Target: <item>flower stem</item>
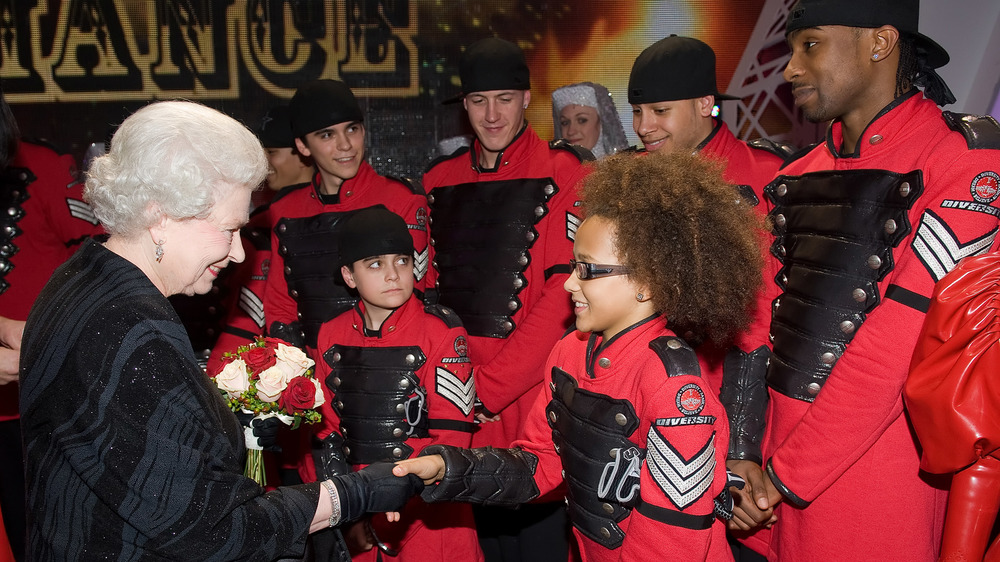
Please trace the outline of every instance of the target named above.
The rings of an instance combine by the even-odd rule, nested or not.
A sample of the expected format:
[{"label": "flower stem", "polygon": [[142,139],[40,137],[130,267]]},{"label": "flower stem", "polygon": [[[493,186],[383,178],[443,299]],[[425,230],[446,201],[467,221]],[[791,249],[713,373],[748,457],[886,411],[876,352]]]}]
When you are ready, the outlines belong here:
[{"label": "flower stem", "polygon": [[261,450],[255,449],[248,449],[244,475],[256,481],[262,488],[266,483],[265,467],[262,458]]}]

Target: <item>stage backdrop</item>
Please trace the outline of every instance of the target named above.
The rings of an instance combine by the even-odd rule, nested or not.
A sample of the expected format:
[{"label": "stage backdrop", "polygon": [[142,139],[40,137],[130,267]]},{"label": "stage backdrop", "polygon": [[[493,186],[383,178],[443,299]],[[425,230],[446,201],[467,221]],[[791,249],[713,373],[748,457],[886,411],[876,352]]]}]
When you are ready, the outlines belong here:
[{"label": "stage backdrop", "polygon": [[517,1],[377,0],[318,1],[306,0],[34,0],[0,0],[0,80],[26,137],[44,138],[81,160],[89,144],[103,141],[125,116],[150,100],[182,98],[199,101],[221,110],[255,128],[268,107],[288,100],[302,81],[319,78],[341,78],[354,89],[366,111],[370,162],[383,174],[418,176],[436,154],[438,141],[469,132],[461,105],[440,105],[459,90],[457,66],[462,47],[490,34],[516,42],[525,50],[531,71],[533,99],[527,117],[542,137],[552,137],[550,92],[563,84],[588,80],[608,85],[632,142],[631,111],[624,94],[632,61],[645,46],[672,33],[698,37],[713,46],[718,55],[718,80],[721,89],[744,97],[742,101],[723,103],[723,116],[744,139],[767,135],[802,144],[817,138],[817,127],[800,124],[780,75],[788,54],[783,39],[784,19],[792,0],[703,0],[656,2],[619,2],[608,0]]}]

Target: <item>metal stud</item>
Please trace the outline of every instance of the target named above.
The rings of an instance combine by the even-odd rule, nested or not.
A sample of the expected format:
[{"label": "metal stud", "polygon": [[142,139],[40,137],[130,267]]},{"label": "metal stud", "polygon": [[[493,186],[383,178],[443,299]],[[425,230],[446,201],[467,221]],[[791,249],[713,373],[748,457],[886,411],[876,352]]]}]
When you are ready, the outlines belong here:
[{"label": "metal stud", "polygon": [[609,530],[605,527],[601,527],[600,532],[601,536],[605,539],[610,539],[611,534]]},{"label": "metal stud", "polygon": [[826,352],[822,354],[821,359],[822,363],[827,365],[831,365],[835,363],[837,358],[835,354],[831,352]]},{"label": "metal stud", "polygon": [[341,354],[338,352],[334,352],[331,357],[332,361],[335,363],[340,362],[342,358]]},{"label": "metal stud", "polygon": [[547,185],[546,185],[543,191],[544,191],[545,195],[551,195],[554,193],[555,189],[553,185],[549,184]]},{"label": "metal stud", "polygon": [[810,395],[815,396],[820,392],[821,386],[817,383],[814,382],[807,385],[806,390]]},{"label": "metal stud", "polygon": [[515,279],[513,283],[513,288],[517,289],[521,289],[522,288],[524,284],[524,280],[519,277],[515,278]]},{"label": "metal stud", "polygon": [[398,447],[394,448],[393,447],[392,454],[395,459],[396,458],[401,458],[402,456],[402,449]]},{"label": "metal stud", "polygon": [[409,380],[405,378],[401,378],[398,384],[399,388],[404,389],[405,389],[409,388],[410,384]]},{"label": "metal stud", "polygon": [[407,365],[411,366],[415,363],[416,357],[412,354],[407,354],[404,358],[404,360]]},{"label": "metal stud", "polygon": [[526,233],[525,237],[528,242],[532,242],[534,241],[536,236],[534,232],[530,232]]},{"label": "metal stud", "polygon": [[856,328],[855,324],[852,321],[846,320],[840,323],[840,330],[844,333],[849,335],[853,333]]},{"label": "metal stud", "polygon": [[598,365],[603,368],[608,368],[612,365],[610,359],[603,357],[598,360]]},{"label": "metal stud", "polygon": [[545,209],[544,207],[539,205],[534,209],[534,213],[536,217],[540,217],[544,215],[545,213]]},{"label": "metal stud", "polygon": [[776,192],[778,196],[785,196],[787,193],[787,185],[783,183],[778,185]]},{"label": "metal stud", "polygon": [[869,138],[869,142],[872,146],[873,145],[880,143],[883,139],[882,135],[876,134]]},{"label": "metal stud", "polygon": [[906,197],[910,194],[911,190],[911,185],[907,182],[901,182],[899,189],[899,194],[904,197]]},{"label": "metal stud", "polygon": [[667,347],[674,350],[679,349],[682,347],[682,343],[678,340],[672,338],[667,341]]},{"label": "metal stud", "polygon": [[606,503],[602,503],[602,508],[605,513],[610,514],[608,515],[613,514],[614,510],[614,507],[609,503],[604,502]]},{"label": "metal stud", "polygon": [[624,414],[620,412],[615,415],[615,422],[620,426],[625,426],[627,423],[627,418]]},{"label": "metal stud", "polygon": [[786,219],[784,215],[779,213],[775,215],[775,224],[780,227],[783,227],[786,223]]},{"label": "metal stud", "polygon": [[549,419],[552,423],[556,423],[558,420],[558,416],[557,414],[554,410],[549,412]]},{"label": "metal stud", "polygon": [[513,328],[513,323],[510,321],[505,321],[502,323],[502,327],[505,331],[510,332]]},{"label": "metal stud", "polygon": [[334,386],[339,387],[341,384],[341,379],[338,377],[334,377],[332,381]]},{"label": "metal stud", "polygon": [[395,437],[399,437],[403,435],[403,430],[400,428],[394,428],[393,432],[393,436]]},{"label": "metal stud", "polygon": [[887,234],[891,234],[895,233],[897,229],[897,225],[896,221],[892,219],[888,219],[884,225],[884,230]]},{"label": "metal stud", "polygon": [[880,257],[876,255],[872,255],[868,257],[866,262],[868,266],[872,269],[878,269],[882,266],[882,261]]},{"label": "metal stud", "polygon": [[865,302],[867,298],[867,294],[865,290],[861,288],[857,288],[852,291],[852,296],[854,300],[860,303]]},{"label": "metal stud", "polygon": [[519,305],[517,301],[513,300],[512,300],[508,302],[508,309],[512,311],[516,311],[518,309]]},{"label": "metal stud", "polygon": [[518,264],[522,266],[523,266],[527,265],[529,260],[528,259],[527,255],[522,253],[519,258],[518,260]]}]

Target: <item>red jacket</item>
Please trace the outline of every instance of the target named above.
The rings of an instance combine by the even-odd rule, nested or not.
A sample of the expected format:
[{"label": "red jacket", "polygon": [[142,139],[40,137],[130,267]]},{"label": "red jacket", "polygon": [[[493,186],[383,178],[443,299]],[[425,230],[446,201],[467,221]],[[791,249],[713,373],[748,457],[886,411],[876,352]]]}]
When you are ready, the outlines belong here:
[{"label": "red jacket", "polygon": [[[17,196],[5,186],[3,226],[15,227],[14,236],[4,233],[0,237],[4,244],[12,245],[13,254],[0,259],[11,267],[0,268],[0,315],[17,320],[25,320],[34,301],[57,267],[72,255],[84,239],[103,232],[90,206],[82,198],[83,184],[79,182],[75,163],[71,156],[58,154],[49,148],[21,141],[15,157],[4,174],[14,174],[13,181],[27,183]],[[0,421],[16,419],[18,415],[17,398],[19,385],[10,384],[0,387]]]},{"label": "red jacket", "polygon": [[763,188],[771,181],[783,162],[783,158],[762,148],[753,147],[735,137],[724,122],[717,121],[713,131],[700,147],[699,152],[703,157],[724,162],[723,176],[726,181],[738,185],[748,186],[760,202],[756,207],[763,212],[765,208],[763,192]]},{"label": "red jacket", "polygon": [[[639,421],[638,428],[627,438],[641,448],[649,451],[640,468],[640,495],[644,503],[671,511],[697,516],[712,515],[715,499],[727,482],[725,466],[729,430],[725,411],[702,377],[689,374],[668,375],[659,356],[649,348],[649,342],[658,337],[675,335],[665,326],[664,318],[655,318],[636,325],[613,338],[604,349],[599,336],[590,362],[593,366],[593,378],[587,371],[589,334],[575,331],[560,340],[552,351],[546,365],[547,381],[554,367],[560,368],[575,379],[580,389],[626,401],[633,407]],[[732,554],[725,537],[725,525],[716,518],[709,529],[695,530],[655,521],[634,510],[619,525],[626,538],[617,549],[609,549],[591,540],[574,527],[582,559],[586,562],[686,560],[695,561],[732,561]],[[524,440],[514,444],[540,457],[535,479],[542,495],[563,485],[563,463],[553,447],[552,431],[546,417],[545,407],[552,399],[552,391],[547,383],[525,420]],[[703,465],[708,473],[697,470],[684,481],[677,474],[691,468],[699,455],[711,454],[712,460]],[[687,494],[678,498],[674,485]],[[657,439],[659,446],[649,442],[650,435]],[[701,361],[702,373],[710,368]],[[694,397],[693,403],[681,399]]]},{"label": "red jacket", "polygon": [[[775,560],[866,559],[933,560],[937,557],[945,498],[942,491],[927,484],[919,475],[919,456],[905,416],[901,393],[914,345],[935,283],[963,256],[988,251],[997,233],[996,180],[1000,154],[997,150],[970,150],[964,136],[948,128],[938,107],[918,94],[897,99],[879,114],[861,135],[855,155],[840,157],[841,123],[831,125],[825,142],[781,171],[782,175],[801,175],[816,171],[877,169],[903,173],[920,169],[925,190],[907,214],[912,229],[892,251],[893,269],[878,283],[879,305],[867,315],[813,402],[795,400],[772,390],[764,452],[781,484],[809,505],[802,510],[783,503],[779,508],[768,557]],[[766,278],[768,293],[760,302],[766,308],[781,292],[771,276]],[[756,327],[757,343],[767,342],[767,326]],[[752,542],[754,548],[766,549],[764,542]],[[756,538],[766,542],[768,533],[762,532]]]},{"label": "red jacket", "polygon": [[[321,327],[318,341],[321,353],[335,344],[360,347],[419,346],[428,359],[415,373],[427,392],[427,415],[432,420],[452,420],[472,424],[475,387],[472,376],[472,365],[467,355],[468,344],[466,332],[457,322],[451,326],[442,318],[425,311],[423,303],[413,294],[410,299],[388,317],[382,325],[379,336],[365,336],[364,331],[364,302],[360,301],[353,310],[344,313]],[[442,560],[483,560],[476,536],[471,505],[459,503],[426,504],[418,496],[408,503],[399,522],[387,523],[381,515],[371,518],[378,538],[401,554],[392,560],[436,562]],[[472,433],[431,428],[429,438],[408,438],[406,443],[414,449],[414,457],[427,446],[435,444],[469,447]],[[327,399],[321,410],[323,417],[317,436],[324,439],[331,431],[339,431],[339,417],[331,405],[332,393],[325,382],[331,371],[330,365],[322,359],[316,366],[317,379],[323,383]],[[315,470],[310,458],[299,470],[305,482],[316,481]],[[354,560],[375,560],[377,548],[367,553],[355,556]]]},{"label": "red jacket", "polygon": [[[476,140],[470,150],[462,150],[432,166],[422,179],[429,197],[436,188],[476,182],[505,181],[530,178],[551,178],[560,191],[547,203],[549,212],[536,226],[538,237],[530,251],[530,261],[523,275],[528,283],[518,296],[524,305],[513,314],[514,330],[507,338],[470,337],[470,354],[475,368],[476,384],[480,399],[489,411],[500,414],[500,422],[484,423],[474,438],[474,446],[490,445],[504,448],[519,435],[518,430],[533,401],[543,377],[542,366],[551,348],[568,327],[572,316],[571,300],[562,286],[568,275],[568,262],[572,257],[573,239],[577,225],[582,220],[577,193],[578,184],[588,171],[571,151],[551,148],[528,126],[499,157],[495,171],[482,171],[476,162],[480,146]],[[433,287],[438,273],[433,266],[428,272],[427,287]],[[431,260],[433,264],[435,248],[431,246]]]},{"label": "red jacket", "polygon": [[[356,176],[342,184],[339,191],[339,202],[332,204],[324,204],[319,197],[320,179],[318,172],[312,184],[284,192],[281,197],[272,200],[267,213],[272,228],[280,219],[309,217],[328,212],[341,212],[357,210],[380,204],[404,218],[412,234],[416,255],[414,268],[417,279],[416,290],[423,290],[423,280],[427,265],[427,209],[425,196],[414,192],[407,186],[398,181],[378,175],[367,162],[363,162]],[[296,301],[289,293],[286,278],[283,272],[285,268],[284,258],[279,251],[271,251],[268,271],[275,273],[267,276],[263,301],[264,313],[267,329],[276,321],[290,324],[298,319],[298,309]],[[272,230],[270,246],[276,250],[279,246],[277,235]]]}]

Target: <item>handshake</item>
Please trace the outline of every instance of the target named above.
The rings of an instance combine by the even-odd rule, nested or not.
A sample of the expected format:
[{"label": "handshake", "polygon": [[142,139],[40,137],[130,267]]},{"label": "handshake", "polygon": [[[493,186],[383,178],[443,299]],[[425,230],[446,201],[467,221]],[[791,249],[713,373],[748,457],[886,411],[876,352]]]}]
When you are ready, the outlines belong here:
[{"label": "handshake", "polygon": [[394,512],[400,511],[410,498],[422,492],[424,488],[424,482],[414,474],[407,474],[401,477],[393,474],[394,463],[389,462],[379,462],[370,465],[359,471],[341,475],[335,475],[330,478],[336,491],[330,498],[334,503],[333,512],[341,516],[331,518],[331,526],[359,519],[367,513]]}]

